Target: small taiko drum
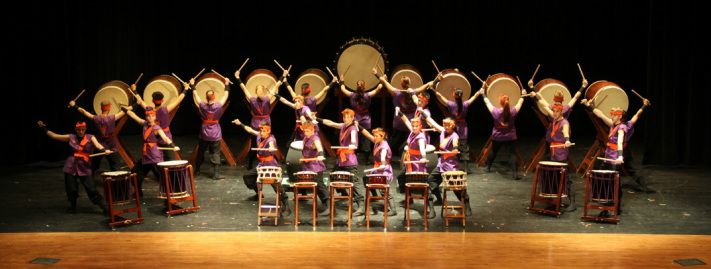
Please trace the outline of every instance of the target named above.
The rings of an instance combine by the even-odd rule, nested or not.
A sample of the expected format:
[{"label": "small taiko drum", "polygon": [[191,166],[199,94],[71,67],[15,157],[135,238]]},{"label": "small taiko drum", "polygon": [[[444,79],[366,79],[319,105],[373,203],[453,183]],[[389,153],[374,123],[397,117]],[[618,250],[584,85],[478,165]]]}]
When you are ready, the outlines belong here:
[{"label": "small taiko drum", "polygon": [[509,103],[511,107],[517,103],[521,96],[521,91],[520,87],[517,82],[516,78],[510,75],[502,73],[498,73],[489,77],[486,81],[487,88],[486,90],[486,94],[489,99],[492,100],[491,102],[494,107],[503,108],[499,101],[499,95],[504,94],[509,96]]},{"label": "small taiko drum", "polygon": [[166,184],[166,180],[160,180],[159,183],[160,187],[159,194],[160,199],[167,199],[169,195],[171,199],[178,198],[187,197],[192,195],[190,185],[190,178],[187,160],[176,160],[172,161],[166,161],[158,163],[158,167],[167,174],[167,186]]},{"label": "small taiko drum", "polygon": [[341,182],[352,183],[354,178],[354,174],[350,172],[344,171],[337,171],[331,173],[329,179],[330,182]]},{"label": "small taiko drum", "polygon": [[602,80],[590,84],[585,93],[585,99],[592,100],[592,104],[603,112],[603,114],[609,118],[609,111],[615,107],[619,107],[623,110],[627,111],[629,104],[627,94],[620,87],[620,86],[612,82]]},{"label": "small taiko drum", "polygon": [[467,173],[463,171],[447,171],[443,173],[442,172],[443,183],[443,187],[448,188],[466,188],[467,178]]},{"label": "small taiko drum", "polygon": [[611,170],[590,170],[589,186],[591,200],[601,203],[611,203],[615,202],[615,197],[618,192],[619,186],[616,184],[618,176],[618,172]]},{"label": "small taiko drum", "polygon": [[389,176],[385,174],[368,174],[370,175],[366,175],[366,184],[371,185],[375,184],[380,185],[388,185],[388,183],[387,181]]},{"label": "small taiko drum", "polygon": [[[541,97],[544,100],[550,105],[552,105],[555,103],[554,98],[554,94],[559,91],[563,93],[564,102],[562,104],[564,105],[572,99],[571,95],[566,85],[562,82],[558,80],[550,78],[548,78],[540,81],[535,85],[534,89]],[[540,103],[536,103],[540,111],[545,111],[545,109]]]},{"label": "small taiko drum", "polygon": [[121,110],[118,104],[127,105],[131,105],[135,102],[135,98],[130,89],[129,85],[121,81],[115,80],[102,84],[94,97],[93,107],[96,114],[99,115],[102,113],[101,106],[101,102],[106,101],[110,103],[111,107],[109,111],[109,115],[113,115],[119,113]]},{"label": "small taiko drum", "polygon": [[[301,90],[301,85],[307,83],[310,85],[311,91],[307,97],[313,97],[317,95],[324,90],[325,87],[329,84],[331,80],[324,72],[319,69],[311,68],[301,73],[298,77],[294,85],[295,89],[294,90],[296,94],[300,94]],[[325,99],[326,95],[324,94],[320,99],[316,100],[316,103],[319,104]]]},{"label": "small taiko drum", "polygon": [[424,82],[420,72],[414,66],[407,64],[403,64],[396,67],[393,71],[391,75],[389,83],[397,88],[401,88],[401,79],[404,77],[408,77],[410,80],[409,88],[418,88],[424,84]]},{"label": "small taiko drum", "polygon": [[567,182],[563,177],[562,173],[566,170],[568,164],[559,162],[545,161],[540,161],[536,171],[537,183],[538,186],[535,186],[537,195],[543,198],[557,198],[561,187],[561,180],[563,180],[562,184],[561,197],[567,197],[568,193],[567,188]]},{"label": "small taiko drum", "polygon": [[105,172],[101,174],[104,181],[104,188],[105,196],[108,204],[119,205],[125,205],[130,203],[135,198],[134,194],[135,192],[133,185],[131,181],[130,172],[126,171],[111,171],[109,172]]},{"label": "small taiko drum", "polygon": [[[224,78],[217,74],[212,72],[204,74],[196,80],[195,84],[194,89],[199,97],[205,102],[207,102],[206,97],[206,93],[211,90],[214,92],[215,98],[216,101],[221,100],[225,93],[225,89]],[[195,100],[196,104],[197,106],[197,100]]]},{"label": "small taiko drum", "polygon": [[302,170],[302,166],[299,159],[303,157],[302,153],[303,145],[303,141],[292,141],[286,155],[285,161],[287,169],[288,176],[291,178],[295,177],[295,172]]},{"label": "small taiko drum", "polygon": [[380,81],[373,75],[371,71],[377,63],[383,70],[377,72],[387,72],[387,56],[384,52],[382,47],[372,40],[364,38],[358,38],[350,41],[343,45],[335,60],[336,66],[337,76],[344,75],[345,86],[355,92],[357,80],[364,80],[366,87],[366,91],[374,89]]},{"label": "small taiko drum", "polygon": [[315,177],[317,173],[316,172],[308,171],[301,171],[295,173],[296,182],[299,183],[315,183]]},{"label": "small taiko drum", "polygon": [[406,183],[427,183],[428,173],[424,172],[407,172],[406,175]]},{"label": "small taiko drum", "polygon": [[273,182],[281,179],[282,177],[282,170],[280,167],[272,166],[263,166],[258,168],[257,169],[257,173],[258,175],[257,180],[261,182],[268,181]]},{"label": "small taiko drum", "polygon": [[446,69],[442,71],[442,78],[439,83],[435,86],[436,91],[443,95],[447,100],[451,101],[455,101],[453,94],[457,88],[461,89],[463,93],[462,95],[462,99],[465,100],[469,99],[471,95],[472,89],[471,85],[465,75],[456,69]]},{"label": "small taiko drum", "polygon": [[146,104],[153,107],[153,98],[152,96],[154,92],[161,92],[164,96],[163,100],[163,104],[165,105],[173,103],[178,97],[182,91],[183,88],[178,81],[178,80],[171,76],[165,75],[160,75],[148,81],[148,84],[145,88],[143,95],[143,99]]},{"label": "small taiko drum", "polygon": [[246,78],[245,82],[245,87],[248,91],[253,92],[256,97],[256,90],[258,86],[264,86],[265,90],[269,90],[273,89],[276,85],[277,81],[277,77],[270,70],[264,69],[258,69],[251,72]]}]

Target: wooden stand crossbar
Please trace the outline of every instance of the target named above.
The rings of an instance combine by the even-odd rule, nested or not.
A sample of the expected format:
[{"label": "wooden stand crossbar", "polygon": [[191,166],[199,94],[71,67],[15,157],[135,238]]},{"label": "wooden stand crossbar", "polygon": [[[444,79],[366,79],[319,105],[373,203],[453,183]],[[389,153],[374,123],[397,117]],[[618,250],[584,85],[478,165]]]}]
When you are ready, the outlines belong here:
[{"label": "wooden stand crossbar", "polygon": [[[166,195],[166,204],[168,209],[165,213],[169,216],[182,213],[199,210],[201,208],[197,205],[197,201],[195,191],[195,184],[193,174],[193,169],[192,165],[187,165],[190,187],[192,191],[190,195],[179,197],[175,197],[171,194],[170,190],[171,183],[170,185],[169,171],[170,167],[165,167],[163,172],[166,189],[165,193]],[[192,201],[193,207],[183,208],[173,204],[180,202],[184,202],[187,201]]]},{"label": "wooden stand crossbar", "polygon": [[[566,174],[567,169],[562,167],[558,183],[557,190],[556,194],[549,194],[541,192],[542,188],[543,181],[540,177],[540,163],[536,167],[536,172],[533,183],[533,187],[531,197],[531,201],[528,210],[554,216],[559,216],[563,214],[560,210],[562,206],[563,189],[565,184]],[[534,207],[534,202],[537,202],[554,205],[556,209],[550,210],[546,208],[538,208]]]},{"label": "wooden stand crossbar", "polygon": [[119,154],[130,169],[132,169],[135,165],[136,161],[135,159],[127,148],[125,144],[119,135],[118,135],[122,129],[126,122],[129,116],[123,116],[119,121],[114,131],[114,134],[117,141],[117,146]]},{"label": "wooden stand crossbar", "polygon": [[[105,187],[107,191],[108,197],[107,195],[110,218],[109,226],[113,227],[122,225],[126,225],[134,223],[140,223],[146,219],[142,215],[139,193],[136,174],[132,173],[126,180],[130,181],[130,182],[134,189],[135,199],[131,199],[135,202],[135,206],[126,208],[118,209],[114,202],[112,186],[111,181],[113,179],[105,179]],[[127,219],[119,215],[121,214],[136,212],[137,218]]]}]

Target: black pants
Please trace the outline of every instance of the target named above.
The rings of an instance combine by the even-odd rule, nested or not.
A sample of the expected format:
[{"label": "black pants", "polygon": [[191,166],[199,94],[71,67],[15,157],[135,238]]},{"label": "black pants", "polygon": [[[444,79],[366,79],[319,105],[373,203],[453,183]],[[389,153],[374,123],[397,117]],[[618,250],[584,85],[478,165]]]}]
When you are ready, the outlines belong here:
[{"label": "black pants", "polygon": [[65,178],[65,188],[68,200],[71,203],[75,203],[78,198],[78,182],[83,185],[88,196],[92,203],[98,205],[103,204],[104,199],[102,195],[98,192],[95,186],[91,175],[84,176],[72,175],[64,172]]},{"label": "black pants", "polygon": [[[103,155],[99,155],[95,157],[91,160],[92,162],[92,171],[97,172],[95,171],[100,171],[99,170],[101,163],[102,158],[104,157],[108,160],[109,164],[110,171],[117,171],[120,169],[120,165],[118,153],[111,153],[113,154]],[[99,152],[94,152],[97,153]]]},{"label": "black pants", "polygon": [[200,170],[200,165],[204,162],[205,156],[206,149],[209,153],[209,159],[212,164],[216,165],[220,165],[221,142],[220,140],[214,141],[207,141],[200,139],[199,141],[198,152],[196,158],[196,170]]},{"label": "black pants", "polygon": [[499,150],[504,147],[509,154],[509,160],[512,160],[513,166],[516,169],[518,165],[516,157],[516,150],[517,140],[503,141],[498,141],[492,140],[492,149],[488,156],[487,161],[488,165],[492,164]]}]

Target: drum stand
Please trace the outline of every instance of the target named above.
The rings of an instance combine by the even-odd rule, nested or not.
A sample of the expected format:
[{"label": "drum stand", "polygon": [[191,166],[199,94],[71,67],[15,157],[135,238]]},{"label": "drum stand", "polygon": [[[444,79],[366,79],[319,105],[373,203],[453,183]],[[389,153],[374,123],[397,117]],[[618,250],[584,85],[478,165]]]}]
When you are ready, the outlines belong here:
[{"label": "drum stand", "polygon": [[[282,181],[280,168],[278,173],[274,172],[270,172],[263,175],[260,173],[258,180],[257,178],[258,200],[258,226],[262,225],[261,224],[262,218],[270,217],[274,217],[274,225],[276,226],[278,223],[278,219],[280,216],[282,211],[281,204],[281,185]],[[275,205],[267,205],[263,204],[263,185],[269,185],[276,184],[276,201]]]},{"label": "drum stand", "polygon": [[[348,200],[348,227],[351,228],[352,211],[352,207],[353,201],[352,197],[353,193],[353,189],[354,185],[350,182],[330,182],[329,186],[330,194],[330,223],[332,228],[334,224],[335,207],[334,209],[335,204],[335,200]],[[339,190],[347,190],[349,195],[338,195],[336,192],[337,188]]]},{"label": "drum stand", "polygon": [[[105,188],[107,189],[108,197],[107,196],[110,216],[109,226],[113,227],[123,225],[134,223],[141,223],[145,218],[143,219],[140,204],[140,200],[136,174],[132,172],[127,180],[129,180],[134,187],[135,201],[135,207],[132,207],[120,209],[116,209],[113,200],[113,194],[112,185],[109,181],[105,181]],[[129,219],[124,218],[118,215],[126,213],[130,213],[132,212],[137,212],[137,218]]]},{"label": "drum stand", "polygon": [[136,163],[135,159],[127,148],[120,136],[118,136],[129,116],[126,115],[120,119],[114,131],[114,135],[117,141],[117,147],[119,154],[130,169],[132,169]]},{"label": "drum stand", "polygon": [[[465,213],[466,207],[464,198],[467,194],[467,190],[466,173],[465,173],[462,178],[452,179],[448,178],[444,179],[442,186],[443,197],[443,201],[441,209],[441,215],[445,220],[446,227],[449,227],[449,218],[460,218],[462,221],[462,226],[465,227],[466,225],[466,217]],[[447,191],[457,191],[461,192],[460,194],[461,200],[459,204],[449,202],[447,196]],[[457,212],[454,210],[460,210]]]},{"label": "drum stand", "polygon": [[[370,183],[366,184],[366,196],[365,194],[366,209],[365,213],[366,217],[367,228],[370,228],[370,206],[371,200],[382,200],[384,205],[384,211],[383,216],[384,228],[387,228],[388,206],[389,186],[385,180],[385,184],[372,184]],[[379,189],[383,190],[383,196],[371,195],[372,191],[378,190]]]},{"label": "drum stand", "polygon": [[[424,227],[427,228],[428,226],[428,207],[427,205],[429,197],[429,184],[425,182],[407,182],[405,185],[406,201],[405,218],[406,216],[407,225],[408,229],[410,226],[410,204],[411,199],[422,199],[424,202],[424,212],[423,210]],[[420,190],[424,193],[421,195],[415,195],[411,194],[411,190]]]},{"label": "drum stand", "polygon": [[[479,155],[478,160],[479,160],[477,165],[480,167],[484,166],[487,158],[491,150],[493,142],[493,138],[490,136],[482,150]],[[517,149],[516,149],[515,153],[516,157],[516,161],[519,166],[524,167],[525,165]],[[527,171],[523,170],[523,176],[525,176]]]},{"label": "drum stand", "polygon": [[[585,176],[586,180],[585,198],[584,207],[584,213],[581,217],[582,220],[587,220],[607,222],[619,223],[620,219],[618,217],[619,193],[620,184],[618,172],[614,175],[614,188],[613,201],[612,205],[605,205],[601,203],[592,204],[593,200],[592,193],[593,191],[591,182],[592,178],[591,172],[586,172]],[[601,211],[615,212],[610,216],[592,216],[588,215],[588,209],[603,210]]]},{"label": "drum stand", "polygon": [[[248,134],[248,137],[244,144],[242,148],[239,152],[237,157],[236,162],[242,162],[246,159],[245,158],[250,152],[251,147],[252,143],[252,136]],[[284,159],[285,158],[283,154],[279,148],[277,146],[277,149],[275,157],[276,157],[278,162],[281,163]],[[244,99],[245,102],[247,106],[251,106],[251,104],[248,100]],[[273,109],[276,104],[276,102],[275,102],[271,104],[271,108],[273,111]],[[250,109],[250,112],[254,118],[255,115]]]},{"label": "drum stand", "polygon": [[[312,221],[313,227],[316,227],[317,215],[317,205],[318,201],[317,196],[317,182],[297,182],[293,184],[294,197],[295,209],[295,216],[294,223],[297,228],[299,224],[299,201],[311,199],[313,201],[313,205],[312,212],[313,216]],[[309,194],[301,194],[301,190],[309,190],[312,192]]]},{"label": "drum stand", "polygon": [[[559,179],[559,183],[557,187],[557,192],[554,194],[547,194],[542,191],[543,180],[540,179],[540,169],[541,165],[539,163],[536,167],[536,172],[533,183],[533,188],[531,196],[531,201],[528,210],[537,212],[558,217],[563,214],[560,210],[562,206],[563,189],[565,185],[567,169],[562,167]],[[544,209],[534,207],[534,202],[539,202],[554,205],[556,209],[552,210],[548,210],[547,208],[542,208]],[[551,197],[550,195],[556,195]]]},{"label": "drum stand", "polygon": [[[223,138],[220,140],[221,144],[221,151],[224,155],[228,162],[231,166],[235,166],[236,164],[236,160],[233,154],[226,143],[223,135]],[[194,163],[194,161],[197,156],[198,151],[199,147],[199,143],[193,151],[189,159],[189,163]],[[224,112],[225,112],[229,105],[228,101],[223,108],[223,113],[221,116],[225,114]],[[191,179],[192,177],[192,171],[191,173]]]},{"label": "drum stand", "polygon": [[[170,185],[169,171],[168,173],[169,168],[165,167],[163,173],[165,182],[166,190],[166,201],[168,209],[165,213],[169,216],[182,213],[199,210],[201,208],[197,205],[197,201],[195,195],[195,184],[193,174],[193,169],[192,165],[188,164],[188,170],[190,182],[191,194],[187,196],[175,197],[171,194],[170,189],[171,183]],[[193,207],[183,208],[172,204],[180,202],[184,202],[187,201],[193,201]]]},{"label": "drum stand", "polygon": [[[604,122],[591,112],[587,110],[587,112],[593,123],[597,132],[596,139],[578,168],[576,172],[586,174],[593,169],[593,165],[597,157],[604,153],[608,141],[607,136],[608,131],[609,133],[609,128]],[[622,164],[621,169],[622,173],[627,176],[630,176],[630,174]]]},{"label": "drum stand", "polygon": [[[529,159],[525,164],[524,169],[525,172],[531,172],[535,169],[537,169],[537,165],[540,160],[546,152],[546,147],[547,145],[545,135],[543,136],[539,142],[533,153]],[[534,110],[537,116],[545,128],[548,128],[549,122],[547,118],[534,106]],[[576,167],[575,163],[568,157],[567,162],[568,160],[568,168],[570,168],[570,171],[575,171]]]}]

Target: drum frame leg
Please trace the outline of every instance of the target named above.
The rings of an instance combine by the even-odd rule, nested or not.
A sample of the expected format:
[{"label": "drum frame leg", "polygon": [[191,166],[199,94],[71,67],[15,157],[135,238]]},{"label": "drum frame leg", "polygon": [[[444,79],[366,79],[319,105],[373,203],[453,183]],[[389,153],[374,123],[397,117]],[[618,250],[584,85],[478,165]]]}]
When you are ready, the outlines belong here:
[{"label": "drum frame leg", "polygon": [[[558,184],[558,188],[555,199],[548,199],[541,197],[537,196],[539,182],[540,163],[536,167],[535,177],[534,177],[532,194],[531,195],[531,201],[528,210],[537,212],[558,217],[563,214],[560,211],[562,204],[563,189],[565,184],[567,169],[563,168],[561,172]],[[548,204],[555,205],[555,210],[548,210],[544,208],[543,209],[534,207],[534,202],[539,202]]]},{"label": "drum frame leg", "polygon": [[[348,200],[348,227],[351,227],[352,214],[353,194],[354,187],[352,183],[338,182],[332,182],[329,184],[330,196],[330,224],[332,228],[334,226],[335,200]],[[334,191],[338,189],[343,189],[348,190],[348,195],[336,195],[336,191]]]},{"label": "drum frame leg", "polygon": [[[166,189],[166,201],[168,209],[165,214],[168,216],[199,210],[200,208],[197,204],[194,179],[193,173],[193,169],[192,165],[188,165],[187,168],[189,178],[190,186],[192,192],[190,196],[185,197],[173,198],[172,194],[170,190],[169,168],[167,167],[164,168],[164,177]],[[177,206],[173,207],[173,203],[184,202],[187,201],[192,201],[194,206],[190,207],[184,208]]]},{"label": "drum frame leg", "polygon": [[[140,223],[146,219],[142,215],[139,192],[137,182],[137,177],[135,173],[132,173],[127,180],[131,182],[134,188],[135,192],[135,207],[126,208],[120,209],[116,209],[113,202],[113,197],[112,188],[111,184],[109,180],[105,180],[105,187],[108,191],[108,204],[109,208],[110,218],[109,226],[113,227],[117,226],[126,225],[134,223]],[[138,217],[131,219],[127,219],[119,215],[126,213],[130,213],[132,212],[136,212]]]},{"label": "drum frame leg", "polygon": [[[591,173],[587,171],[586,176],[586,188],[585,192],[584,213],[581,217],[582,220],[598,221],[603,222],[619,223],[620,219],[618,218],[619,192],[620,184],[619,177],[619,173],[615,175],[614,180],[614,185],[613,204],[609,206],[598,204],[592,204],[592,197]],[[594,216],[588,215],[588,209],[592,209],[604,211],[613,212],[612,217],[606,217]]]},{"label": "drum frame leg", "polygon": [[[317,217],[317,183],[313,182],[313,184],[306,184],[296,182],[298,183],[294,183],[293,189],[294,193],[295,214],[294,224],[296,228],[299,224],[299,200],[305,200],[310,199],[313,201],[312,216],[313,227],[316,227]],[[311,195],[301,195],[300,192],[301,189],[311,190]]]},{"label": "drum frame leg", "polygon": [[[428,226],[428,212],[427,205],[429,197],[429,185],[426,183],[405,183],[406,201],[406,209],[405,216],[407,223],[407,227],[410,228],[410,199],[422,199],[424,202],[424,212],[423,210],[424,227],[427,228]],[[422,189],[424,194],[422,195],[411,195],[411,189]]]},{"label": "drum frame leg", "polygon": [[[366,217],[367,228],[370,228],[370,216],[369,209],[370,211],[371,200],[383,200],[384,206],[384,212],[383,216],[384,220],[384,228],[387,228],[388,207],[389,185],[377,184],[366,184],[366,195],[365,199],[366,205],[366,209],[365,213]],[[371,195],[371,191],[379,190],[377,189],[383,189],[383,196]]]},{"label": "drum frame leg", "polygon": [[[274,217],[274,226],[278,225],[278,220],[282,210],[281,205],[281,178],[261,178],[257,180],[258,198],[258,226],[262,225],[261,224],[262,218],[270,217]],[[263,205],[263,185],[271,185],[276,184],[276,200],[275,205]],[[266,209],[269,211],[264,211]],[[274,210],[274,212],[271,211]]]},{"label": "drum frame leg", "polygon": [[[466,218],[465,211],[466,209],[464,197],[466,197],[467,191],[466,186],[462,187],[458,186],[442,186],[443,197],[443,201],[441,209],[441,216],[445,218],[446,227],[449,227],[449,218],[462,218],[462,226],[465,227],[466,225]],[[454,203],[450,205],[448,201],[447,194],[448,191],[461,191],[460,197],[462,197],[459,205],[454,204]],[[461,211],[457,214],[450,214],[450,210],[459,209]]]}]

